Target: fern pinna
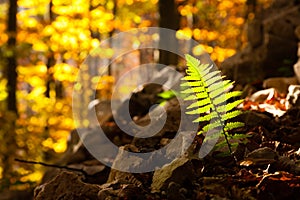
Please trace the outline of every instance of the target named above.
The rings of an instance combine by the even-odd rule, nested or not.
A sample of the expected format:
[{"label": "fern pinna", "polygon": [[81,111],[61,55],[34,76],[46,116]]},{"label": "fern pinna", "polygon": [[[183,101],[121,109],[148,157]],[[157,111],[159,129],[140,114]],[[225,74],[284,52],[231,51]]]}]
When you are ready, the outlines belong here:
[{"label": "fern pinna", "polygon": [[233,82],[229,80],[223,80],[220,70],[214,70],[213,65],[201,64],[199,60],[189,55],[186,55],[187,66],[186,73],[187,74],[183,79],[184,81],[181,85],[184,89],[180,92],[186,96],[184,100],[193,102],[187,107],[187,114],[199,116],[194,121],[195,123],[204,122],[211,122],[201,128],[198,134],[207,134],[200,150],[199,156],[203,157],[210,152],[217,142],[220,136],[224,136],[224,140],[218,144],[227,144],[230,153],[232,153],[232,143],[230,143],[229,138],[239,137],[232,135],[228,135],[230,130],[244,126],[243,122],[229,122],[227,121],[241,114],[241,110],[233,110],[236,106],[243,102],[243,100],[238,100],[228,103],[228,100],[241,95],[241,91],[226,92],[233,86]]}]

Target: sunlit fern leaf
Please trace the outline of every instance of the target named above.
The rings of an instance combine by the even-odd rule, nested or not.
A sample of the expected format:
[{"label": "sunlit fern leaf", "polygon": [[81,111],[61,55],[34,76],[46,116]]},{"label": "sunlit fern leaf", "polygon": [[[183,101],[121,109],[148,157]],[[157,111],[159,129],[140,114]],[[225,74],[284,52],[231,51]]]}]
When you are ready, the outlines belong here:
[{"label": "sunlit fern leaf", "polygon": [[[233,92],[229,92],[225,94],[225,99],[229,99],[231,98],[238,97],[243,93],[239,91],[235,91]],[[218,97],[216,97],[214,101],[214,103],[218,105],[223,103],[224,101],[224,97],[222,96]]]},{"label": "sunlit fern leaf", "polygon": [[213,120],[217,118],[218,118],[218,116],[216,112],[212,112],[210,113],[209,113],[203,116],[201,116],[194,120],[193,122],[207,122],[205,121],[209,122],[207,121]]},{"label": "sunlit fern leaf", "polygon": [[230,92],[226,93],[226,98],[229,99],[233,97],[238,97],[243,94],[242,93],[241,91],[232,91],[234,92]]},{"label": "sunlit fern leaf", "polygon": [[204,126],[201,131],[197,132],[200,134],[207,132],[210,130],[218,128],[222,128],[224,125],[222,121],[214,121],[216,122],[212,122]]},{"label": "sunlit fern leaf", "polygon": [[238,128],[245,126],[244,125],[244,123],[240,122],[229,122],[225,125],[224,130],[227,131],[232,130]]},{"label": "sunlit fern leaf", "polygon": [[[244,101],[242,100],[233,100],[242,94],[240,91],[227,92],[233,87],[233,82],[229,80],[222,80],[224,78],[219,70],[214,70],[213,65],[201,64],[199,60],[189,55],[186,55],[187,66],[186,75],[183,79],[182,88],[183,88],[181,92],[186,95],[184,99],[186,101],[193,101],[187,108],[186,113],[192,115],[198,115],[196,119],[192,122],[200,123],[198,122],[207,122],[198,133],[198,134],[211,133],[216,133],[221,134],[225,138],[222,144],[227,144],[231,154],[231,145],[228,141],[227,137],[234,138],[234,135],[229,135],[228,132],[234,129],[244,126],[244,123],[232,121],[232,119],[240,115],[242,111],[233,109]],[[228,99],[233,99],[229,104]],[[231,122],[227,122],[230,118]],[[217,136],[213,134],[213,138]],[[208,134],[209,136],[207,139],[212,135]]]},{"label": "sunlit fern leaf", "polygon": [[240,115],[241,113],[242,115],[242,111],[238,110],[233,110],[235,111],[228,112],[225,114],[224,119],[224,120],[228,120],[236,117]]},{"label": "sunlit fern leaf", "polygon": [[201,86],[201,83],[197,81],[193,81],[195,82],[185,82],[180,85],[184,87],[187,86],[189,87],[190,85],[190,87]]},{"label": "sunlit fern leaf", "polygon": [[210,100],[207,98],[203,98],[205,99],[202,99],[191,104],[191,105],[187,107],[187,109],[196,108],[200,106],[201,106],[205,105],[210,104]]},{"label": "sunlit fern leaf", "polygon": [[220,75],[220,72],[218,71],[213,71],[213,72],[206,74],[203,78],[207,80],[212,78],[213,77],[217,75]]},{"label": "sunlit fern leaf", "polygon": [[233,109],[239,105],[245,100],[241,99],[239,100],[237,100],[231,103],[227,103],[226,106],[226,111],[229,111]]},{"label": "sunlit fern leaf", "polygon": [[[206,78],[202,79],[207,82],[204,84],[208,87],[211,85],[216,83],[219,82],[222,84],[221,80],[222,82],[222,77],[217,75],[218,76],[213,77],[209,79],[204,79]],[[223,86],[222,89],[224,89]]]},{"label": "sunlit fern leaf", "polygon": [[210,111],[212,105],[210,104],[205,106],[204,106],[196,108],[196,109],[189,111],[185,112],[188,114],[200,114],[205,113],[209,111]]}]

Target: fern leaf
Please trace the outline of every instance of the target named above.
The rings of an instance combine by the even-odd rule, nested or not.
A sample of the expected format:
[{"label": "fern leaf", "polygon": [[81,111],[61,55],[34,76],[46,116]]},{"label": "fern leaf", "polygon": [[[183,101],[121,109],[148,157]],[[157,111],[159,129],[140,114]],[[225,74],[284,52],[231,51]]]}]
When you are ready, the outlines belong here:
[{"label": "fern leaf", "polygon": [[211,114],[210,116],[209,114],[204,116],[199,117],[192,122],[196,123],[199,122],[203,122],[211,120],[212,116],[211,118]]},{"label": "fern leaf", "polygon": [[191,76],[188,76],[184,77],[184,80],[187,81],[196,81],[197,79],[194,74],[188,74]]},{"label": "fern leaf", "polygon": [[[204,80],[207,87],[208,87],[213,84],[217,82],[221,83],[222,85],[223,81],[221,76],[216,76],[214,77],[213,77],[209,79],[205,80],[207,79],[202,79]],[[223,89],[225,88],[223,87],[222,87]]]},{"label": "fern leaf", "polygon": [[197,101],[193,103],[189,106],[188,105],[187,109],[190,109],[206,105],[211,103],[211,101],[207,98],[205,98],[199,101]]},{"label": "fern leaf", "polygon": [[182,91],[183,94],[192,94],[190,93],[194,94],[192,93],[197,93],[205,91],[204,87],[200,87],[202,86],[198,87],[194,87],[188,88]]},{"label": "fern leaf", "polygon": [[231,119],[236,117],[240,115],[241,113],[242,115],[242,111],[238,110],[234,110],[236,111],[232,111],[225,114],[224,119],[225,120]]},{"label": "fern leaf", "polygon": [[198,100],[198,97],[195,95],[190,95],[184,98],[185,101],[194,100]]},{"label": "fern leaf", "polygon": [[238,97],[242,95],[242,92],[240,91],[232,91],[234,92],[230,92],[226,93],[226,99],[229,99],[234,97]]},{"label": "fern leaf", "polygon": [[224,130],[227,131],[234,129],[239,128],[244,126],[244,123],[240,122],[229,122],[225,125]]},{"label": "fern leaf", "polygon": [[205,92],[200,92],[202,93],[198,93],[190,95],[183,99],[186,100],[202,100],[200,99],[208,98],[208,94]]},{"label": "fern leaf", "polygon": [[[181,87],[193,87],[202,86],[202,83],[198,81],[190,82],[192,81],[188,82],[185,82],[180,84]],[[184,80],[183,78],[182,80]]]},{"label": "fern leaf", "polygon": [[222,106],[218,106],[217,108],[218,112],[220,112],[225,109],[227,113],[228,112],[232,110],[237,106],[241,104],[243,101],[244,100],[237,100],[231,103],[227,103],[224,107],[224,105]]},{"label": "fern leaf", "polygon": [[223,95],[225,99],[225,92],[224,88],[220,87],[222,88],[220,88],[209,93],[210,98],[213,99],[214,99],[218,96]]},{"label": "fern leaf", "polygon": [[208,132],[210,130],[215,129],[219,127],[219,128],[223,128],[221,127],[224,126],[223,122],[218,120],[219,121],[212,122],[206,125],[202,128],[202,132],[200,131],[201,133],[206,132]]},{"label": "fern leaf", "polygon": [[223,85],[223,84],[220,83],[220,81],[217,82],[212,84],[208,87],[208,92],[213,92],[213,91],[222,89],[222,90],[226,91],[226,90]]},{"label": "fern leaf", "polygon": [[203,75],[203,79],[205,80],[208,80],[215,76],[220,75],[220,71],[214,71],[210,73],[205,75],[204,77]]},{"label": "fern leaf", "polygon": [[[187,62],[188,60],[187,65],[188,66],[192,66],[190,65],[195,66],[199,66],[200,65],[200,61],[197,59],[196,59],[190,55],[187,54],[185,55]],[[188,69],[190,69],[189,67]]]},{"label": "fern leaf", "polygon": [[223,103],[231,98],[235,97],[239,97],[242,93],[241,91],[235,91],[233,92],[229,92],[225,94],[225,96],[223,95],[215,97],[214,102],[216,105],[222,104]]},{"label": "fern leaf", "polygon": [[234,81],[226,80],[224,81],[223,82],[223,86],[225,91],[227,91],[233,87]]},{"label": "fern leaf", "polygon": [[210,111],[210,110],[212,106],[210,103],[209,105],[208,105],[201,107],[198,108],[191,111],[188,111],[185,113],[190,114],[200,114],[205,113],[209,111]]},{"label": "fern leaf", "polygon": [[231,103],[226,104],[226,111],[230,111],[234,108],[241,104],[244,100],[242,98],[241,100],[237,100]]},{"label": "fern leaf", "polygon": [[217,112],[214,112],[210,113],[204,116],[201,116],[194,120],[193,122],[203,122],[212,120],[218,117],[219,116],[215,113]]},{"label": "fern leaf", "polygon": [[[226,99],[226,93],[225,95],[221,95],[214,98],[214,103],[217,107],[224,106],[226,103],[228,99],[227,97]],[[225,108],[226,107],[222,108],[224,111]]]}]

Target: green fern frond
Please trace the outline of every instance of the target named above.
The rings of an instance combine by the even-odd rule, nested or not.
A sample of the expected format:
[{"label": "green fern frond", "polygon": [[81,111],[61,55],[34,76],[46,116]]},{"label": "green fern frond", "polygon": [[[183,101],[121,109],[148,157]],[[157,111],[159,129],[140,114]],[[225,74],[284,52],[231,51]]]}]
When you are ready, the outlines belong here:
[{"label": "green fern frond", "polygon": [[[233,138],[235,137],[227,133],[234,129],[239,128],[244,126],[244,124],[240,122],[234,122],[232,119],[238,116],[242,113],[240,110],[234,110],[235,107],[243,102],[243,100],[237,100],[227,103],[229,99],[232,99],[240,96],[242,92],[238,91],[228,92],[228,90],[232,88],[234,82],[229,80],[223,80],[220,70],[214,70],[212,65],[205,64],[201,64],[199,60],[189,55],[186,55],[187,67],[186,74],[181,85],[183,89],[181,92],[186,95],[184,99],[186,101],[193,101],[187,108],[186,113],[192,115],[199,115],[193,122],[199,123],[200,122],[211,122],[203,127],[197,134],[211,133],[217,133],[223,135],[224,139],[223,143],[227,144],[231,154],[232,152],[231,147],[233,146],[228,141],[228,137]],[[209,134],[208,141],[213,135]],[[226,122],[230,119],[232,122]]]}]

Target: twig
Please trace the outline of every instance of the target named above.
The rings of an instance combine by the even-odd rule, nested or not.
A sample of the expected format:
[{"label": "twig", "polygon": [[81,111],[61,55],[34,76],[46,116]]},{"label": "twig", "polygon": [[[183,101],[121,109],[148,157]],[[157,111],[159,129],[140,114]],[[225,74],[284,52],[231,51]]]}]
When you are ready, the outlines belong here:
[{"label": "twig", "polygon": [[57,168],[61,169],[65,169],[67,170],[79,172],[86,176],[88,176],[88,175],[85,171],[81,169],[75,168],[64,166],[57,165],[53,164],[49,164],[41,162],[33,161],[29,161],[16,158],[14,160],[18,162],[30,164],[35,164],[44,166],[49,167]]}]

